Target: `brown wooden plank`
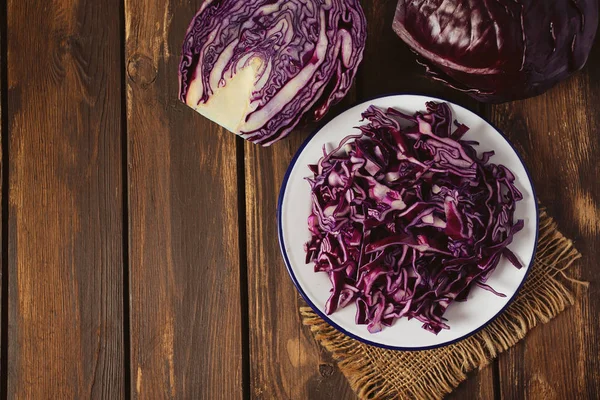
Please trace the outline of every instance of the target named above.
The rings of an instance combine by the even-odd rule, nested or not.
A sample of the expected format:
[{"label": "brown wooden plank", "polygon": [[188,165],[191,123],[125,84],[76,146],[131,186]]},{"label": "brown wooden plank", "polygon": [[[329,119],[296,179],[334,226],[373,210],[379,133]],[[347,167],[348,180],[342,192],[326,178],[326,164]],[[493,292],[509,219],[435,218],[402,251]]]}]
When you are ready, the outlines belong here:
[{"label": "brown wooden plank", "polygon": [[124,398],[123,358],[122,256],[121,103],[121,58],[119,30],[119,0],[58,0],[40,3],[32,0],[8,0],[8,112],[10,140],[9,277],[8,398]]},{"label": "brown wooden plank", "polygon": [[279,250],[276,219],[277,199],[281,182],[292,158],[304,139],[314,130],[316,124],[308,124],[298,129],[287,139],[265,149],[250,143],[245,143],[246,205],[250,334],[251,397],[258,399],[330,399],[333,393],[340,399],[350,398],[353,394],[347,383],[327,353],[318,346],[311,334],[302,324],[298,309],[305,304],[296,291],[287,272]]},{"label": "brown wooden plank", "polygon": [[549,324],[536,328],[518,345],[500,358],[500,376],[502,399],[600,399],[600,348],[598,342],[600,335],[600,271],[597,267],[600,251],[600,165],[598,158],[600,142],[600,46],[596,46],[584,71],[546,94],[530,100],[496,106],[493,110],[494,120],[521,152],[532,173],[538,196],[543,204],[547,206],[550,214],[556,218],[563,233],[575,240],[578,248],[584,256],[579,268],[573,271],[582,279],[592,283],[589,290],[577,289],[580,296],[575,306],[568,309]]},{"label": "brown wooden plank", "polygon": [[[267,148],[245,142],[246,219],[250,357],[250,396],[254,399],[331,399],[332,395],[340,399],[351,399],[355,396],[348,383],[327,351],[317,344],[307,327],[303,326],[298,309],[306,304],[294,287],[285,267],[278,244],[276,214],[279,189],[286,171],[294,155],[303,142],[320,125],[306,118],[289,137]],[[332,108],[326,119],[336,116],[356,100],[356,92],[354,88],[342,103]]]},{"label": "brown wooden plank", "polygon": [[[285,172],[295,152],[316,125],[310,124],[298,128],[289,138],[268,148],[263,148],[247,143],[245,147],[247,236],[249,303],[250,312],[251,394],[253,398],[262,399],[280,398],[291,399],[330,399],[333,393],[335,398],[348,399],[355,397],[344,378],[320,347],[316,345],[310,333],[302,326],[297,310],[304,303],[297,294],[285,269],[277,242],[276,215],[277,196]],[[449,98],[473,109],[477,109],[479,105],[466,96],[433,83],[423,75],[423,69],[416,64],[414,56],[390,28],[396,2],[364,2],[364,7],[368,22],[368,40],[364,62],[360,68],[355,88],[342,105],[330,111],[329,118],[341,112],[349,104],[384,94],[414,92]],[[486,368],[460,387],[456,398],[474,398],[493,399],[493,381],[492,368]]]},{"label": "brown wooden plank", "polygon": [[181,44],[187,27],[202,1],[175,0],[149,3],[142,0],[126,0],[126,58],[127,62],[130,231],[131,353],[132,392],[135,398],[237,399],[242,397],[242,336],[239,270],[238,203],[235,136],[226,132],[178,102],[177,75]]},{"label": "brown wooden plank", "polygon": [[494,400],[494,385],[493,366],[489,365],[483,369],[474,371],[468,374],[467,380],[463,382],[451,393],[444,400]]}]

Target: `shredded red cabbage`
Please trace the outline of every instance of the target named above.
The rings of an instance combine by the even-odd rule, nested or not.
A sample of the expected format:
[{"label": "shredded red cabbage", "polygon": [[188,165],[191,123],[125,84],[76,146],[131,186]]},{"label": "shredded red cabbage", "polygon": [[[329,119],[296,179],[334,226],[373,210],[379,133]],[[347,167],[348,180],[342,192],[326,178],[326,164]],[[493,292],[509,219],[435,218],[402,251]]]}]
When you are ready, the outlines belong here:
[{"label": "shredded red cabbage", "polygon": [[[515,177],[505,166],[488,163],[494,152],[486,152],[479,158],[474,147],[478,143],[461,139],[469,128],[453,120],[449,105],[429,102],[426,112],[408,116],[394,109],[383,110],[372,106],[362,115],[370,123],[360,127],[361,133],[346,137],[336,149],[324,155],[317,164],[309,166],[315,177],[308,178],[312,191],[312,212],[307,222],[313,238],[305,245],[307,263],[314,263],[315,272],[327,272],[332,284],[331,295],[326,304],[326,313],[330,314],[354,302],[357,307],[356,324],[367,324],[370,332],[375,333],[402,317],[414,318],[423,323],[423,328],[436,334],[449,327],[443,314],[453,301],[465,301],[472,287],[478,286],[501,296],[485,283],[504,255],[517,268],[523,267],[516,256],[507,248],[514,236],[525,225],[522,220],[514,221],[515,203],[523,198],[514,184]],[[411,121],[411,127],[401,128],[400,120]]]}]

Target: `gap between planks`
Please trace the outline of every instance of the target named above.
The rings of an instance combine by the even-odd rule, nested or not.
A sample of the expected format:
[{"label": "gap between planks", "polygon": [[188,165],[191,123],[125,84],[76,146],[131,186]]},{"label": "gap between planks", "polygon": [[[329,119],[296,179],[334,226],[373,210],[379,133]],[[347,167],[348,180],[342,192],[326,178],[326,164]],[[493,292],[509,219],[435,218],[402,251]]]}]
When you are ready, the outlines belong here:
[{"label": "gap between planks", "polygon": [[250,374],[250,334],[249,311],[248,275],[247,233],[246,228],[247,224],[246,201],[245,162],[244,138],[236,137],[236,161],[237,177],[238,199],[238,231],[239,237],[238,241],[239,249],[240,296],[242,355],[242,382],[243,390],[242,394],[244,399],[251,399]]},{"label": "gap between planks", "polygon": [[121,79],[121,163],[122,185],[122,210],[123,216],[122,221],[123,235],[122,251],[123,257],[123,287],[122,291],[123,311],[123,353],[124,393],[126,399],[132,399],[131,343],[130,299],[129,246],[130,235],[129,224],[129,166],[127,108],[127,73],[126,48],[127,42],[125,6],[125,0],[119,2],[120,55]]},{"label": "gap between planks", "polygon": [[0,319],[1,323],[0,334],[0,399],[8,399],[8,299],[8,282],[9,277],[8,270],[8,236],[9,162],[9,143],[7,111],[8,86],[7,63],[7,2],[3,0],[0,4],[0,101],[1,163],[1,209],[2,220],[1,235],[1,264]]}]

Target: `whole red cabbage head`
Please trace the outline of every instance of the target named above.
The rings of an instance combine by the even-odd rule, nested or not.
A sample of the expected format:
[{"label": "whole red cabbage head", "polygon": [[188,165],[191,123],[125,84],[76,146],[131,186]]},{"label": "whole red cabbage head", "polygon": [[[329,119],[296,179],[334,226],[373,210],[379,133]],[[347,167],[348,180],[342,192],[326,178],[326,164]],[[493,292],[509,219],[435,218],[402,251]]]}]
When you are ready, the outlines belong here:
[{"label": "whole red cabbage head", "polygon": [[502,102],[532,97],[542,93],[582,68],[587,60],[598,28],[598,0],[399,0],[393,25],[395,31],[421,58],[431,76],[455,88],[466,92],[478,100],[488,102]]}]

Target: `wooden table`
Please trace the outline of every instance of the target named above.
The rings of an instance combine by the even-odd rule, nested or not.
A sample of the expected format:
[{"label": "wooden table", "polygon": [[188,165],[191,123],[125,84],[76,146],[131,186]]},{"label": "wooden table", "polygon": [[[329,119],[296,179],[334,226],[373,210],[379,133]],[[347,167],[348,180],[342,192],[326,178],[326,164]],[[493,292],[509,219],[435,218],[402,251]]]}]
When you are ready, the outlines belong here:
[{"label": "wooden table", "polygon": [[[297,309],[303,304],[286,273],[278,248],[275,213],[278,190],[291,157],[316,125],[306,123],[287,139],[267,149],[247,143],[192,112],[177,100],[179,49],[185,30],[202,0],[7,0],[0,5],[2,177],[1,398],[60,399],[64,398],[297,399],[345,399],[354,397],[343,376],[301,323]],[[413,92],[445,97],[491,118],[516,145],[532,172],[540,200],[585,256],[574,276],[592,283],[589,290],[578,288],[579,301],[547,325],[536,328],[523,341],[465,382],[450,398],[459,399],[600,399],[600,164],[600,45],[596,46],[585,70],[536,99],[489,107],[428,80],[410,52],[390,29],[395,1],[363,2],[369,19],[367,54],[351,94],[327,116],[331,118],[352,103],[386,93]]]}]

